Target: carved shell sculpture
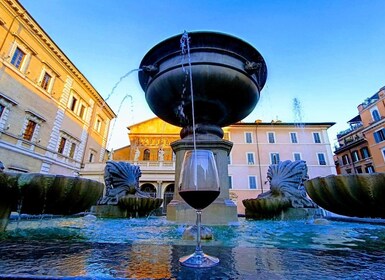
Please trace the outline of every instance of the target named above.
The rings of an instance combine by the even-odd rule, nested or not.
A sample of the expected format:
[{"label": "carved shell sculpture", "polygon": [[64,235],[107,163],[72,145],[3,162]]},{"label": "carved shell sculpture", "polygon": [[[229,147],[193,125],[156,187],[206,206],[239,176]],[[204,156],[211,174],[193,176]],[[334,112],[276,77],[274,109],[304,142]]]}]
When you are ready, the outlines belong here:
[{"label": "carved shell sculpture", "polygon": [[139,166],[131,164],[127,162],[107,161],[104,176],[106,188],[106,195],[97,203],[100,205],[118,205],[121,210],[126,212],[125,217],[144,217],[149,215],[153,211],[161,206],[163,199],[158,198],[154,198],[149,194],[140,190],[139,185],[139,179],[141,175],[141,171]]},{"label": "carved shell sculpture", "polygon": [[104,177],[106,189],[106,193],[98,202],[99,205],[108,204],[116,205],[123,196],[129,195],[133,195],[141,197],[148,197],[149,195],[145,194],[139,190],[139,177],[141,176],[141,172],[140,167],[126,162],[111,161],[107,161],[105,166]]},{"label": "carved shell sculpture", "polygon": [[306,162],[304,160],[294,161],[287,160],[276,164],[270,165],[267,174],[267,178],[270,185],[270,191],[261,194],[255,199],[247,199],[242,201],[246,209],[246,216],[249,215],[262,218],[268,218],[277,214],[281,211],[289,207],[298,208],[315,208],[318,206],[308,198],[303,183],[308,179]]},{"label": "carved shell sculpture", "polygon": [[305,182],[305,186],[308,194],[320,207],[337,214],[354,217],[359,217],[363,218],[367,217],[376,218],[385,218],[385,173],[374,173],[372,174],[365,174],[333,175],[325,177],[318,177]]},{"label": "carved shell sculpture", "polygon": [[127,190],[127,194],[135,194],[139,189],[139,179],[141,175],[141,171],[139,166],[135,165],[131,165],[130,163],[126,162],[111,161],[107,161],[104,174],[104,178],[107,190],[112,189],[116,189],[121,188]]}]

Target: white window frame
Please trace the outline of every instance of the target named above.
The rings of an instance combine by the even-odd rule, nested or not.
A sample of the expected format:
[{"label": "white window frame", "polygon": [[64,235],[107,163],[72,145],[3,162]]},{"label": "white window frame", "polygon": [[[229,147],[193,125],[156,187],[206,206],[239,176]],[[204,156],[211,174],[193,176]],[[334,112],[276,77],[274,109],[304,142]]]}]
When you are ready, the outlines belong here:
[{"label": "white window frame", "polygon": [[103,119],[98,115],[97,115],[95,120],[94,127],[95,131],[98,131],[96,132],[101,133],[101,129],[103,125]]},{"label": "white window frame", "polygon": [[[290,132],[289,134],[290,138],[290,142],[294,144],[297,144],[298,142],[298,136],[297,132]],[[295,143],[293,140],[292,135],[296,136],[295,137]]]},{"label": "white window frame", "polygon": [[[27,70],[29,63],[31,59],[32,53],[29,49],[25,47],[21,44],[15,41],[12,46],[9,57],[9,63],[15,68],[13,69],[17,69],[21,72],[25,74]],[[17,48],[19,48],[25,55],[25,56],[22,61],[19,68],[18,68],[14,65],[11,62],[15,53]]]},{"label": "white window frame", "polygon": [[[248,178],[248,188],[252,190],[257,190],[259,189],[258,185],[257,176],[253,175],[249,175]],[[253,188],[251,182],[252,184],[252,178],[254,179],[255,187],[256,188]]]},{"label": "white window frame", "polygon": [[[56,79],[56,75],[52,70],[47,67],[44,66],[42,70],[40,75],[38,84],[42,89],[43,90],[49,93],[52,93],[53,86]],[[47,89],[44,89],[43,86],[43,81],[45,74],[47,74],[51,77],[49,82],[48,83]]]},{"label": "white window frame", "polygon": [[294,161],[298,159],[295,158],[295,155],[299,155],[299,159],[297,160],[302,160],[302,154],[298,152],[293,152],[293,159]]},{"label": "white window frame", "polygon": [[[318,164],[322,166],[326,166],[327,165],[327,161],[325,153],[321,152],[317,153],[317,160]],[[319,155],[323,155],[323,159],[324,157],[325,164],[321,164],[321,162],[319,156]]]},{"label": "white window frame", "polygon": [[[267,141],[269,144],[273,144],[277,142],[276,141],[275,132],[267,132]],[[273,142],[270,142],[270,136],[271,134],[273,138]]]},{"label": "white window frame", "polygon": [[[322,142],[321,135],[322,134],[318,132],[314,132],[312,133],[313,137],[313,142],[317,144],[323,143]],[[317,142],[317,138],[316,135],[318,135],[318,138],[319,142]]]},{"label": "white window frame", "polygon": [[[247,132],[244,133],[244,137],[246,145],[247,144],[252,144],[253,142],[253,136],[252,132],[247,131]],[[248,141],[249,140],[251,141]]]},{"label": "white window frame", "polygon": [[[42,123],[47,121],[43,118],[43,117],[31,111],[27,110],[25,112],[25,116],[22,129],[20,132],[20,135],[22,139],[25,132],[25,131],[30,120],[36,123],[36,125],[32,134],[31,140],[29,140],[29,142],[35,143],[38,142],[38,137]],[[18,145],[21,145],[22,141],[18,140]],[[23,139],[23,141],[28,141],[28,140]]]},{"label": "white window frame", "polygon": [[0,116],[0,130],[5,130],[9,128],[9,125],[7,125],[7,121],[9,116],[9,112],[11,111],[11,107],[14,106],[18,105],[18,103],[17,102],[2,94],[0,94],[0,104],[5,107],[4,108],[2,113]]},{"label": "white window frame", "polygon": [[[75,160],[80,156],[79,153],[79,149],[81,141],[73,136],[69,133],[65,131],[61,130],[59,136],[59,138],[57,144],[56,151],[59,155],[67,157]],[[59,153],[59,148],[62,137],[63,138],[67,139],[66,140],[62,153]],[[73,157],[70,156],[70,155],[72,144],[75,144],[75,148]]]},{"label": "white window frame", "polygon": [[[74,114],[83,120],[86,120],[88,112],[89,107],[87,103],[83,100],[79,94],[73,90],[71,90],[71,93],[68,102],[67,108]],[[74,97],[76,99],[76,103],[73,110],[71,109],[73,102]],[[82,106],[86,107],[85,108],[83,115],[83,116],[80,115]]]},{"label": "white window frame", "polygon": [[[270,164],[274,164],[278,164],[280,161],[280,154],[277,152],[270,152],[269,155]],[[273,155],[278,155],[278,162],[276,162],[274,163],[273,160]]]},{"label": "white window frame", "polygon": [[385,147],[384,147],[382,148],[381,149],[381,153],[383,157],[385,163]]},{"label": "white window frame", "polygon": [[352,150],[351,157],[353,162],[357,162],[360,161],[359,151],[358,150],[354,150],[353,152]]},{"label": "white window frame", "polygon": [[[246,155],[246,161],[248,165],[254,165],[255,163],[255,153],[253,152],[247,152]],[[249,154],[252,158],[252,161],[250,161],[249,156]]]},{"label": "white window frame", "polygon": [[[377,121],[381,120],[381,116],[377,106],[375,106],[370,109],[371,117],[373,122],[377,122]],[[376,111],[378,115],[378,119],[375,118],[374,113]]]}]

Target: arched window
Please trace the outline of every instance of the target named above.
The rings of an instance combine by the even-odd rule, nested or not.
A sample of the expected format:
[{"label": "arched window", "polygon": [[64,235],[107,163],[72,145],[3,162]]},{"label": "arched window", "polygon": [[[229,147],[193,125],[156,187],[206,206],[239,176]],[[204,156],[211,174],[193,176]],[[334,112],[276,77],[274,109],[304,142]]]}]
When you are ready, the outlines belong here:
[{"label": "arched window", "polygon": [[371,112],[373,120],[374,121],[379,121],[381,118],[379,113],[377,109],[373,109]]},{"label": "arched window", "polygon": [[149,149],[145,149],[144,151],[143,160],[147,161],[150,160],[150,150]]}]

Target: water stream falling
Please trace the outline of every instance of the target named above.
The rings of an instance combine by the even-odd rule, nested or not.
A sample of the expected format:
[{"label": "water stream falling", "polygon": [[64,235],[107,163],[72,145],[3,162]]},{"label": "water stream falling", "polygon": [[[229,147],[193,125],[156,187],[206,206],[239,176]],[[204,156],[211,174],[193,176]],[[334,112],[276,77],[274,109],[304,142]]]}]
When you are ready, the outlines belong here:
[{"label": "water stream falling", "polygon": [[[182,57],[182,69],[185,74],[186,79],[187,77],[189,78],[190,88],[191,108],[192,112],[191,114],[192,116],[193,138],[194,152],[196,149],[196,144],[195,123],[195,119],[194,98],[193,90],[192,71],[191,61],[190,46],[190,38],[187,32],[185,30],[180,40],[180,44]],[[187,59],[188,67],[187,69],[184,65],[185,56],[187,55]],[[182,97],[182,101],[183,103],[183,98],[186,88],[184,84],[183,88]]]},{"label": "water stream falling", "polygon": [[[111,91],[108,95],[104,100],[103,104],[100,108],[101,110],[105,107],[106,103],[106,101],[110,99],[114,94],[116,89],[120,83],[133,73],[138,72],[144,70],[139,68],[140,69],[135,69],[131,70],[119,78],[118,82],[116,82]],[[120,111],[124,102],[127,98],[131,98],[131,103],[133,102],[133,98],[131,94],[126,94],[120,103],[118,110],[116,114],[116,117],[112,126],[110,130],[108,138],[106,147],[108,148],[109,144],[110,146],[111,138],[112,138],[116,123],[119,116]],[[131,113],[133,113],[133,110],[131,110]]]},{"label": "water stream falling", "polygon": [[294,98],[293,101],[293,106],[294,120],[295,126],[299,128],[304,129],[304,126],[302,113],[302,109],[300,101],[298,98]]},{"label": "water stream falling", "polygon": [[[180,40],[180,44],[182,57],[182,69],[185,74],[185,83],[189,78],[190,88],[191,111],[192,119],[193,144],[194,154],[194,164],[195,162],[194,171],[194,182],[197,189],[198,187],[197,180],[198,182],[197,169],[196,136],[195,114],[194,103],[193,85],[192,76],[191,56],[190,49],[190,38],[187,31],[184,32]],[[184,83],[182,94],[182,103],[183,99],[186,89],[186,87]],[[185,57],[187,54],[187,59],[188,69],[184,65]],[[183,107],[180,108],[183,109]]]}]

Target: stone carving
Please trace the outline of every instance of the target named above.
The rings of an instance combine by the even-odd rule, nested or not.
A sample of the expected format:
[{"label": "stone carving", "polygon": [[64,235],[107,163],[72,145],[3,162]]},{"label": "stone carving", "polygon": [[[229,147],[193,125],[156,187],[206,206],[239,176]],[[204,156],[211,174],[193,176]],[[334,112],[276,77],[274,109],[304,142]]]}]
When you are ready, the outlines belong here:
[{"label": "stone carving", "polygon": [[270,218],[284,210],[290,208],[317,208],[318,206],[307,197],[306,190],[303,183],[308,179],[306,161],[293,161],[288,160],[270,166],[267,173],[267,178],[270,185],[270,191],[261,194],[255,199],[247,199],[242,201],[246,209],[246,216],[250,216],[260,218]]},{"label": "stone carving", "polygon": [[111,161],[107,161],[104,174],[104,178],[106,187],[106,192],[105,196],[101,198],[98,202],[99,205],[108,204],[112,205],[116,205],[119,203],[119,199],[127,195],[133,195],[137,197],[150,197],[150,195],[144,192],[139,189],[139,179],[141,175],[141,171],[139,166],[124,162]]}]

